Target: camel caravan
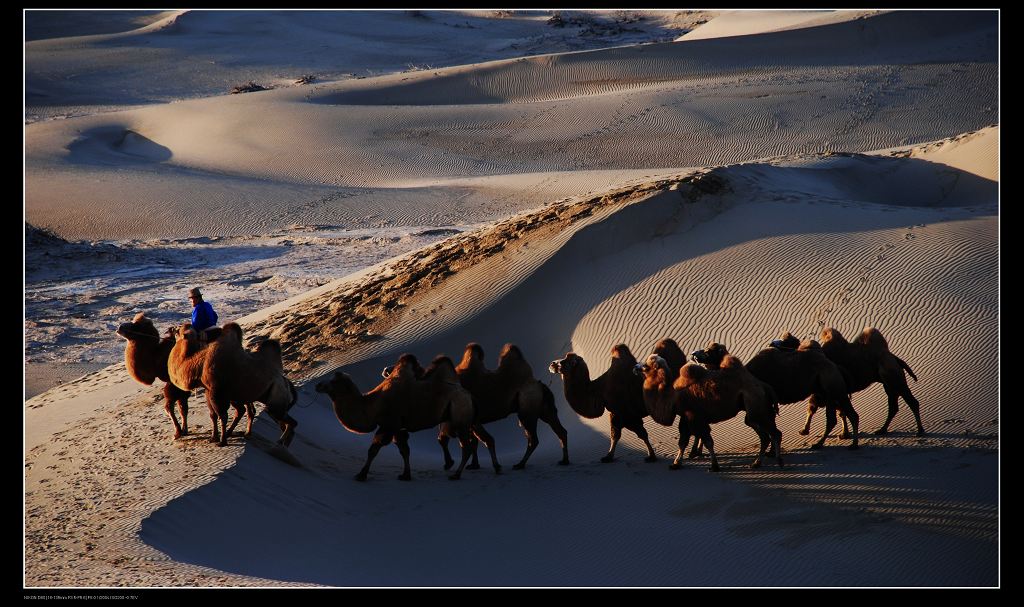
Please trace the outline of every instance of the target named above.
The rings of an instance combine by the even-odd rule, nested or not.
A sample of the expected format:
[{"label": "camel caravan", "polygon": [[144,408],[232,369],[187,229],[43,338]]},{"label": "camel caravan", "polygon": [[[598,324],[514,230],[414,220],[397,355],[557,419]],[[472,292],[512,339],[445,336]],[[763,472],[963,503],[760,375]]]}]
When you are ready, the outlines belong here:
[{"label": "camel caravan", "polygon": [[[623,428],[633,432],[647,447],[646,463],[659,461],[643,424],[646,417],[663,426],[679,425],[678,448],[670,468],[678,469],[692,437],[689,458],[700,458],[707,448],[712,472],[720,470],[710,426],[740,416],[758,437],[760,448],[750,467],[759,468],[767,455],[783,466],[780,428],[775,424],[780,405],[808,401],[805,425],[797,433],[809,435],[811,419],[820,406],[826,409],[826,430],[811,449],[821,448],[841,418],[850,450],[859,448],[859,418],[849,397],[877,382],[883,385],[888,401],[887,421],[875,433],[886,434],[903,397],[914,416],[919,437],[925,433],[918,404],[907,385],[906,374],[917,380],[909,365],[889,350],[888,343],[878,330],[869,326],[851,343],[834,328],[824,328],[819,340],[800,341],[788,332],[744,363],[717,342],[686,356],[674,339],[661,339],[641,363],[623,343],[612,347],[609,370],[593,380],[584,358],[572,352],[550,363],[548,371],[561,377],[565,400],[576,415],[593,420],[608,413],[610,446],[601,463],[613,462]],[[393,441],[405,462],[399,480],[411,480],[409,433],[437,428],[445,471],[456,467],[448,443],[456,438],[461,450],[459,464],[448,478],[458,480],[465,469],[479,469],[478,444],[486,445],[494,472],[500,474],[495,439],[485,426],[515,414],[526,437],[525,453],[513,469],[523,469],[539,444],[538,420],[548,425],[561,443],[560,466],[569,464],[568,433],[559,420],[553,392],[537,378],[519,347],[506,343],[493,370],[486,367],[483,347],[469,342],[458,365],[440,354],[425,369],[413,354],[402,354],[394,365],[383,369],[381,383],[364,393],[349,375],[339,370],[315,385],[315,391],[328,396],[337,419],[348,432],[373,435],[364,465],[354,478],[364,482],[379,451]],[[203,341],[189,323],[167,329],[162,338],[151,320],[140,313],[116,331],[126,342],[125,365],[132,378],[147,386],[162,379],[165,411],[174,426],[174,439],[187,435],[188,400],[192,389],[204,388],[213,429],[210,441],[224,447],[244,414],[248,419],[244,437],[250,438],[257,400],[282,430],[276,447],[286,451],[298,424],[288,413],[298,398],[294,384],[284,374],[280,342],[272,339],[259,340],[255,351],[243,348],[241,326],[229,322]],[[229,425],[228,416],[231,408],[236,412]]]}]

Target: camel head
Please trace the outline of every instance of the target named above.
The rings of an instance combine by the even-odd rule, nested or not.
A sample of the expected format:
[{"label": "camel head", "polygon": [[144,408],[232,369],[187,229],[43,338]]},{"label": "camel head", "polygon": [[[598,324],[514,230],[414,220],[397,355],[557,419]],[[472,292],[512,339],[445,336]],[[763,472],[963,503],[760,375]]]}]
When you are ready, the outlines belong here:
[{"label": "camel head", "polygon": [[727,348],[722,344],[715,342],[711,342],[705,349],[694,351],[691,355],[693,361],[710,368],[716,368],[721,365],[722,361],[728,354]]},{"label": "camel head", "polygon": [[329,380],[317,383],[315,387],[316,392],[323,393],[333,398],[339,395],[347,393],[352,394],[360,394],[359,390],[352,379],[348,374],[338,371],[337,370]]},{"label": "camel head", "polygon": [[572,373],[576,368],[586,368],[586,364],[583,358],[572,352],[568,352],[563,359],[552,361],[549,365],[549,373],[565,375]]},{"label": "camel head", "polygon": [[669,367],[668,363],[664,358],[657,354],[652,354],[647,357],[646,362],[636,364],[633,370],[634,374],[643,376],[646,379],[654,379],[659,370],[667,374],[669,373]]},{"label": "camel head", "polygon": [[128,323],[122,323],[115,332],[126,340],[131,341],[142,338],[153,337],[159,340],[159,333],[152,321],[140,312]]}]

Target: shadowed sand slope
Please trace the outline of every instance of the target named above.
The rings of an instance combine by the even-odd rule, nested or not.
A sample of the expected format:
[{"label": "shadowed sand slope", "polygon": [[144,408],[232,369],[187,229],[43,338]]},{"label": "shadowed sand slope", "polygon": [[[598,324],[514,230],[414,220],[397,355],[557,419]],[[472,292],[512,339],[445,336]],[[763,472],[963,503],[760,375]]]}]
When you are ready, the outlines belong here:
[{"label": "shadowed sand slope", "polygon": [[[626,450],[614,466],[595,463],[604,450],[606,420],[580,420],[563,404],[560,381],[545,374],[555,391],[575,464],[568,469],[552,466],[558,451],[553,435],[542,427],[542,444],[526,472],[493,477],[490,471],[474,472],[455,486],[442,479],[439,451],[428,432],[412,441],[416,482],[407,485],[391,480],[401,463],[396,452],[383,452],[366,486],[346,480],[360,465],[367,439],[343,432],[322,397],[305,384],[302,440],[292,450],[307,466],[293,472],[250,447],[233,469],[155,513],[142,524],[142,539],[173,558],[251,576],[341,585],[585,584],[604,585],[982,585],[995,583],[997,360],[973,355],[996,341],[996,221],[992,199],[944,207],[941,200],[859,200],[843,185],[871,170],[882,188],[915,160],[896,157],[840,157],[826,171],[806,157],[730,167],[650,184],[640,198],[613,194],[591,212],[559,226],[558,237],[530,227],[492,254],[470,257],[442,244],[411,257],[404,270],[415,274],[418,261],[458,270],[453,277],[426,278],[402,292],[404,305],[388,316],[390,289],[371,274],[361,287],[336,288],[255,323],[254,332],[278,326],[297,374],[344,369],[366,390],[377,382],[378,370],[402,351],[457,354],[469,339],[483,343],[490,365],[504,340],[516,340],[537,372],[570,348],[587,358],[594,374],[604,371],[612,343],[626,342],[639,357],[665,335],[690,348],[717,338],[745,360],[784,329],[811,336],[824,324],[853,334],[867,323],[878,326],[921,379],[911,386],[921,403],[928,437],[912,437],[912,419],[902,408],[889,437],[866,436],[858,453],[831,446],[813,453],[796,431],[802,418],[799,406],[784,407],[780,421],[790,468],[747,471],[756,438],[738,419],[714,426],[717,448],[726,454],[724,474],[710,477],[693,461],[674,474]],[[269,562],[258,557],[259,535],[214,547],[203,541],[205,528],[191,523],[196,512],[224,507],[225,500],[264,519],[289,515],[294,538],[280,549],[288,558]],[[516,564],[510,568],[456,549],[425,564],[413,548],[395,553],[392,544],[402,538],[412,546],[439,546],[459,523],[474,529],[475,542]],[[753,542],[777,555],[740,576],[716,560],[719,554],[741,554]],[[880,425],[885,404],[878,386],[854,397],[866,432]],[[504,462],[518,456],[523,444],[512,419],[493,428]],[[346,327],[360,334],[331,338],[338,314],[351,320],[349,301],[358,315],[378,317]],[[667,455],[674,447],[675,431],[647,423],[658,451]],[[680,544],[709,556],[680,569],[670,563]],[[941,179],[948,166],[930,162],[932,179]],[[816,195],[825,186],[848,197]],[[300,495],[286,504],[267,495]],[[786,566],[810,558],[820,567]],[[495,230],[531,224],[525,217]],[[914,168],[923,188],[928,185],[924,169]],[[314,346],[323,340],[336,345],[326,352]],[[310,557],[325,550],[339,560]]]}]

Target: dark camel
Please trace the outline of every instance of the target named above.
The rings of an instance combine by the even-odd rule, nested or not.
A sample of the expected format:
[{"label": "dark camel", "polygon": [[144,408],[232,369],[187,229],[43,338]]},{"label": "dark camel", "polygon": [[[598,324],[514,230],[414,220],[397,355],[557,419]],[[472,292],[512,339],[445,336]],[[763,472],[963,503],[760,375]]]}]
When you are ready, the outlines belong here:
[{"label": "dark camel", "polygon": [[[925,432],[920,415],[919,403],[910,391],[904,371],[917,381],[917,377],[907,363],[890,351],[887,341],[878,330],[867,326],[854,342],[848,342],[836,328],[826,328],[820,333],[821,347],[827,357],[842,369],[849,393],[855,393],[865,389],[876,382],[882,383],[888,399],[888,413],[885,423],[874,434],[883,435],[887,433],[890,425],[898,410],[898,398],[903,397],[915,418],[918,436],[923,436]],[[816,409],[816,402],[809,405],[806,425],[802,434],[808,434],[811,419]],[[846,421],[844,417],[844,431]]]},{"label": "dark camel", "polygon": [[459,385],[454,365],[448,357],[438,357],[424,373],[430,376],[423,380],[417,379],[419,365],[414,355],[403,353],[390,374],[376,388],[365,394],[360,391],[350,376],[337,371],[330,380],[318,383],[315,389],[331,398],[335,414],[341,424],[348,430],[355,433],[375,433],[365,464],[355,478],[360,481],[366,481],[370,466],[380,449],[392,442],[396,444],[404,460],[404,469],[398,480],[411,480],[408,439],[409,433],[434,427],[448,422],[450,430],[462,445],[462,458],[458,470],[448,478],[458,480],[476,444],[471,428],[475,414],[471,395]]},{"label": "dark camel", "polygon": [[[163,393],[165,401],[164,409],[174,426],[174,440],[188,434],[187,420],[189,391],[180,389],[171,382],[168,372],[168,359],[175,342],[173,328],[169,328],[166,336],[162,339],[152,320],[146,317],[140,312],[128,323],[121,323],[116,333],[127,341],[125,349],[125,366],[130,376],[143,385],[152,385],[157,378],[164,382]],[[180,425],[174,413],[176,403],[181,416]]]},{"label": "dark camel", "polygon": [[642,419],[648,415],[643,399],[643,380],[633,372],[637,361],[624,343],[612,347],[612,361],[609,369],[595,380],[591,380],[589,370],[583,358],[569,351],[563,359],[554,361],[549,365],[550,372],[561,375],[566,400],[574,411],[584,418],[595,419],[603,415],[605,410],[609,411],[610,433],[610,447],[608,452],[600,461],[605,464],[613,461],[615,450],[623,428],[631,430],[645,443],[648,453],[645,462],[656,462],[657,458]]},{"label": "dark camel", "polygon": [[712,471],[719,471],[709,425],[733,418],[741,411],[746,411],[744,422],[756,432],[760,440],[760,450],[751,467],[758,468],[770,444],[781,468],[781,433],[776,426],[777,403],[772,388],[751,375],[736,357],[726,356],[717,370],[708,370],[696,364],[683,365],[678,374],[674,373],[666,360],[657,354],[653,354],[637,369],[644,375],[644,402],[653,420],[668,427],[679,415],[679,447],[671,468],[678,469],[691,434],[705,445],[710,453]]},{"label": "dark camel", "polygon": [[[842,371],[826,357],[816,341],[803,342],[795,351],[775,347],[764,349],[756,355],[745,366],[753,376],[772,387],[780,404],[788,404],[801,401],[812,396],[826,407],[827,428],[819,441],[810,446],[814,449],[821,448],[837,422],[837,410],[849,419],[853,429],[851,449],[858,449],[858,426],[859,418],[850,401]],[[712,369],[717,369],[728,352],[723,344],[713,343],[704,349],[693,353],[694,359]]]}]

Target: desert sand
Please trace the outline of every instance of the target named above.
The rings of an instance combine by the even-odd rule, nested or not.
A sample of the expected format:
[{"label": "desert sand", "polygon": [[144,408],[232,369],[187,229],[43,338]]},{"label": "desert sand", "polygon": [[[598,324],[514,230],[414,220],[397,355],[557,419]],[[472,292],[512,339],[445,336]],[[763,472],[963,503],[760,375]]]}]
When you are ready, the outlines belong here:
[{"label": "desert sand", "polygon": [[[993,11],[858,11],[563,13],[564,27],[553,26],[548,12],[175,12],[113,16],[78,33],[73,20],[41,20],[26,43],[25,210],[26,230],[25,587],[334,586],[999,586],[999,199],[998,14]],[[661,337],[673,337],[687,353],[715,340],[746,361],[785,330],[812,339],[828,325],[853,338],[866,326],[877,326],[920,379],[910,383],[929,433],[919,438],[905,403],[886,436],[872,434],[885,421],[885,393],[878,384],[852,397],[861,421],[861,450],[850,452],[836,431],[820,452],[807,448],[824,429],[824,411],[802,437],[804,404],[784,405],[778,419],[787,466],[750,470],[757,440],[739,417],[712,428],[723,471],[710,474],[706,460],[686,460],[681,471],[667,470],[678,432],[645,421],[661,461],[644,464],[642,444],[626,431],[616,461],[604,465],[608,420],[580,418],[568,407],[548,363],[572,350],[585,358],[594,377],[607,369],[616,342],[644,358]],[[525,444],[514,417],[491,425],[505,471],[496,476],[487,464],[449,483],[433,433],[417,433],[411,440],[414,481],[396,481],[402,461],[393,446],[380,452],[366,484],[353,481],[371,439],[342,429],[315,382],[339,369],[368,391],[400,353],[460,355],[469,340],[481,343],[492,368],[503,343],[514,341],[552,391],[569,436],[570,467],[557,466],[558,442],[546,426],[527,469],[511,471]],[[225,321],[282,341],[287,374],[300,387],[293,466],[270,455],[278,427],[261,413],[252,439],[211,446],[204,395],[191,398],[189,436],[173,441],[159,388],[139,385],[125,371],[115,327],[142,310],[164,328],[187,318],[185,290],[199,285]],[[233,95],[230,87],[251,80],[273,89]]]}]

